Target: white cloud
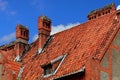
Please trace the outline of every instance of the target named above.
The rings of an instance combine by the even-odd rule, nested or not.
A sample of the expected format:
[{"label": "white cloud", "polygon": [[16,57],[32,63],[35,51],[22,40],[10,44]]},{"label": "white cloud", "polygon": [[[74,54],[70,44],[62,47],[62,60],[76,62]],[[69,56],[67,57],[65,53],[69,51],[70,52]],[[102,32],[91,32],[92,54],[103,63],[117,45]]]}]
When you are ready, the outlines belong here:
[{"label": "white cloud", "polygon": [[45,7],[45,5],[44,0],[31,0],[30,5],[40,11],[42,11]]},{"label": "white cloud", "polygon": [[15,15],[16,13],[17,12],[12,10],[8,7],[10,7],[7,1],[5,0],[0,0],[0,11],[5,13],[9,15],[10,14],[11,15]]},{"label": "white cloud", "polygon": [[6,35],[1,38],[0,39],[0,43],[10,42],[11,40],[15,39],[15,32],[12,32],[14,33],[10,33],[9,35]]},{"label": "white cloud", "polygon": [[[52,26],[52,28],[51,35],[52,35],[56,33],[60,32],[64,30],[69,29],[80,24],[79,22],[75,23],[70,23],[66,25],[61,24],[56,26]],[[33,41],[37,40],[38,36],[37,34],[33,36]]]},{"label": "white cloud", "polygon": [[39,2],[39,0],[32,0],[31,5],[37,5]]},{"label": "white cloud", "polygon": [[2,11],[6,10],[7,6],[8,6],[8,2],[6,1],[0,0],[0,10]]},{"label": "white cloud", "polygon": [[[61,24],[56,26],[52,26],[51,36],[52,35],[54,34],[62,31],[73,27],[80,24],[81,23],[73,23],[75,24],[71,23],[66,25]],[[4,43],[9,42],[15,39],[15,32],[12,32],[14,33],[10,33],[9,35],[6,35],[1,38],[0,39],[0,43]],[[33,41],[37,40],[38,36],[37,34],[33,36]]]},{"label": "white cloud", "polygon": [[14,11],[8,12],[12,15],[14,15],[18,12]]},{"label": "white cloud", "polygon": [[120,10],[120,5],[118,5],[117,8],[117,10]]},{"label": "white cloud", "polygon": [[62,31],[73,27],[80,24],[79,22],[75,23],[70,23],[66,25],[61,24],[56,26],[53,26],[52,29],[51,34],[54,34]]}]

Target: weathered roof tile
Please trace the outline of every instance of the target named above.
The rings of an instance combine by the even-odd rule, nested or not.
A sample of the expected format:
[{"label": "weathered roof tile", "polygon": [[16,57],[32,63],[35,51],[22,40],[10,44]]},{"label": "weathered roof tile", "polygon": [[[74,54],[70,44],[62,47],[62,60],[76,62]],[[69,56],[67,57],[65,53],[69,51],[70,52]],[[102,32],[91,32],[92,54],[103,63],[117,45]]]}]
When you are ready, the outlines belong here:
[{"label": "weathered roof tile", "polygon": [[[116,32],[114,31],[110,31],[113,29],[114,30],[118,29],[117,28],[113,23],[115,20],[114,21],[115,15],[115,13],[111,13],[111,14],[104,16],[101,17],[96,19],[97,20],[91,20],[85,23],[79,25],[67,30],[61,32],[53,35],[54,38],[52,40],[47,46],[43,53],[42,53],[36,56],[34,60],[29,60],[27,56],[29,56],[34,55],[36,50],[37,50],[37,47],[32,47],[30,51],[27,54],[23,60],[23,62],[27,60],[27,63],[25,69],[23,73],[23,75],[27,75],[23,77],[25,80],[30,79],[35,79],[35,76],[40,77],[38,78],[42,79],[43,71],[43,69],[39,66],[42,64],[46,64],[53,60],[54,59],[64,54],[68,54],[67,55],[65,59],[55,75],[52,76],[54,77],[58,77],[62,76],[66,74],[72,73],[81,69],[85,64],[89,57],[94,56],[92,55],[96,54],[96,50],[100,51],[101,49],[101,52],[105,50],[106,43],[105,45],[101,44],[105,41],[108,42],[113,35],[112,34]],[[32,75],[32,72],[33,71],[34,71],[34,75]],[[110,32],[112,33],[110,34],[109,34]],[[103,46],[102,47],[102,48],[99,47]],[[100,56],[99,54],[98,58]],[[29,70],[29,73],[26,72],[28,72]],[[37,43],[36,41],[35,43]],[[31,69],[32,71],[30,71]],[[50,76],[49,78],[51,78]],[[31,75],[33,76],[30,76]]]}]

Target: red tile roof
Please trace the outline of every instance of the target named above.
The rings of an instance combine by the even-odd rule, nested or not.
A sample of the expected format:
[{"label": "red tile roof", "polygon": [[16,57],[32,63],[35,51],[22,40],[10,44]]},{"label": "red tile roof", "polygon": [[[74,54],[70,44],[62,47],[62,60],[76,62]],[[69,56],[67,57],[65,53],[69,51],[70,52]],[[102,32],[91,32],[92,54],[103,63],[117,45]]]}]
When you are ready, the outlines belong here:
[{"label": "red tile roof", "polygon": [[[120,22],[119,24],[116,18],[116,12],[112,12],[112,13],[105,15],[104,15],[100,17],[89,21],[85,23],[79,25],[72,28],[58,33],[54,35],[52,39],[45,49],[44,52],[38,55],[36,55],[37,49],[37,45],[38,41],[35,42],[31,48],[23,59],[23,62],[25,62],[25,68],[23,73],[21,74],[23,75],[22,79],[26,80],[30,79],[28,80],[42,79],[42,77],[40,77],[44,74],[43,70],[40,65],[42,64],[46,64],[58,57],[62,55],[67,54],[67,55],[62,64],[59,68],[56,74],[55,74],[51,77],[50,75],[49,79],[52,78],[60,77],[61,76],[75,72],[79,70],[84,66],[85,66],[86,61],[90,58],[101,60],[103,54],[106,50],[114,37],[120,26]],[[45,78],[43,79],[47,79],[49,78]]]},{"label": "red tile roof", "polygon": [[[109,46],[117,33],[120,27],[120,22],[117,18],[116,13],[116,10],[113,9],[113,11],[104,15],[99,16],[86,22],[72,28],[58,33],[53,35],[51,41],[49,42],[48,43],[42,53],[38,54],[38,45],[39,41],[37,40],[31,44],[30,45],[30,49],[21,57],[22,61],[20,62],[13,62],[16,56],[16,52],[14,49],[14,48],[7,51],[7,50],[6,46],[4,46],[0,47],[0,53],[4,54],[2,60],[0,60],[0,63],[4,64],[6,67],[7,72],[9,72],[8,75],[13,75],[13,71],[14,72],[16,77],[17,77],[19,72],[20,72],[20,67],[23,66],[24,68],[23,72],[22,73],[22,80],[37,80],[35,79],[42,80],[40,79],[45,80],[57,78],[70,74],[77,72],[82,69],[90,58],[99,60],[100,61]],[[60,62],[58,62],[54,65],[57,70],[58,65],[59,67],[55,74],[45,78],[43,77],[44,73],[44,71],[42,67],[40,66],[46,65],[50,63],[55,60],[57,60]],[[61,56],[65,56],[61,58],[62,60],[59,61],[60,55]],[[15,43],[14,42],[13,47],[15,47]],[[118,11],[117,11],[118,14],[120,12]],[[6,50],[6,52],[4,51],[1,50]],[[12,79],[13,78],[9,79],[12,80]]]},{"label": "red tile roof", "polygon": [[[5,70],[7,74],[7,75],[11,75],[12,78],[13,76],[12,77],[13,74],[16,75],[16,79],[17,78],[21,65],[22,67],[21,63],[12,62],[14,61],[12,60],[16,57],[12,56],[14,55],[13,52],[15,51],[10,51],[8,52],[0,50],[0,54],[2,54],[2,58],[0,62],[0,63],[4,65],[1,65],[4,67],[5,65]],[[9,79],[11,80],[11,78]],[[4,74],[4,73],[3,72],[3,74]]]}]

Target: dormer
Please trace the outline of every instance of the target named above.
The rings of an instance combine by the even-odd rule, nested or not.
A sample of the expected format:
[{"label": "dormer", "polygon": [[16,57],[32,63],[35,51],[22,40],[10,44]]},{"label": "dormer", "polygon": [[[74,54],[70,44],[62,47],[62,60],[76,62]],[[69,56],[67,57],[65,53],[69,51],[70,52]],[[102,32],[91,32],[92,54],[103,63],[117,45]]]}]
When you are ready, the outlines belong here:
[{"label": "dormer", "polygon": [[87,17],[88,17],[88,21],[89,20],[95,19],[101,16],[109,14],[115,11],[116,11],[115,4],[113,3],[111,4],[110,4],[106,6],[105,6],[102,8],[94,10],[89,13]]},{"label": "dormer", "polygon": [[68,54],[63,54],[65,55],[62,55],[54,59],[47,63],[41,65],[41,69],[42,68],[44,72],[43,73],[43,78],[46,78],[51,76],[55,74],[56,74],[56,73],[60,67],[64,60],[67,55]]}]

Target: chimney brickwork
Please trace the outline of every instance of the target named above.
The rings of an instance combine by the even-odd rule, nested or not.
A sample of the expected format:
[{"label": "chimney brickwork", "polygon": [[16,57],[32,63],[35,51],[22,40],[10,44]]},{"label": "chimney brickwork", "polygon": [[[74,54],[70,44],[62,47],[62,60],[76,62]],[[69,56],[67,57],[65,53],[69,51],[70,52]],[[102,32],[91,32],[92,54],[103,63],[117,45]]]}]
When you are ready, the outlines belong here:
[{"label": "chimney brickwork", "polygon": [[26,26],[21,25],[17,25],[16,28],[16,45],[15,43],[16,50],[17,57],[18,55],[21,56],[23,51],[28,43],[29,37],[29,32],[28,28],[24,27]]},{"label": "chimney brickwork", "polygon": [[51,21],[48,17],[44,16],[40,16],[38,19],[38,35],[39,41],[38,48],[39,50],[42,49],[43,46],[50,35],[51,29]]},{"label": "chimney brickwork", "polygon": [[105,6],[102,8],[94,10],[89,13],[87,17],[88,17],[88,20],[92,20],[104,15],[109,14],[112,12],[115,12],[116,11],[115,4],[113,2],[112,4]]}]

